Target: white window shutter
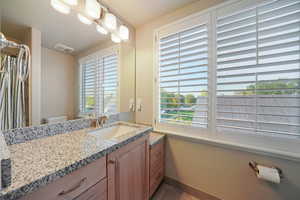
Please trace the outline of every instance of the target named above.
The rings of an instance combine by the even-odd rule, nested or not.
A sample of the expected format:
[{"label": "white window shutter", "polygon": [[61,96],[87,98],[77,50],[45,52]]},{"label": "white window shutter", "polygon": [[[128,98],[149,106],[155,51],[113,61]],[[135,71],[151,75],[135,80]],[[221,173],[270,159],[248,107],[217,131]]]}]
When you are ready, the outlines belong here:
[{"label": "white window shutter", "polygon": [[104,113],[116,113],[118,108],[118,97],[117,99],[118,93],[118,59],[117,54],[111,54],[113,55],[105,56],[103,59],[103,103]]},{"label": "white window shutter", "polygon": [[161,37],[159,39],[159,101],[159,122],[175,124],[188,125],[207,128],[208,124],[208,31],[207,24],[203,23],[188,29],[179,31],[170,35]]},{"label": "white window shutter", "polygon": [[238,131],[261,134],[292,135],[300,136],[300,1],[294,0],[282,1],[278,0],[223,17],[217,18],[217,123],[218,130]]},{"label": "white window shutter", "polygon": [[97,64],[95,59],[88,59],[81,63],[81,74],[80,95],[80,111],[83,113],[91,113],[95,112],[96,104],[96,84],[95,86],[96,80],[97,68]]},{"label": "white window shutter", "polygon": [[118,54],[116,53],[105,53],[104,55],[100,54],[96,56],[89,58],[85,59],[80,63],[81,68],[80,77],[81,81],[80,88],[80,112],[83,114],[89,114],[87,113],[95,114],[98,116],[104,114],[113,114],[118,112]]}]

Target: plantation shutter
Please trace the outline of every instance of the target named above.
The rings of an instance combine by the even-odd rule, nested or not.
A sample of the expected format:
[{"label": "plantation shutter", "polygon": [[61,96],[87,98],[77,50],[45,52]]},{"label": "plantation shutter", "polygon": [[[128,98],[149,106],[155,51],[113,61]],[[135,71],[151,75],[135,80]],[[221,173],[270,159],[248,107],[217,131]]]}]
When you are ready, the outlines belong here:
[{"label": "plantation shutter", "polygon": [[97,60],[95,59],[90,59],[83,61],[81,64],[81,70],[80,77],[81,81],[80,88],[80,111],[84,113],[90,113],[95,111],[96,107],[96,93],[97,85],[96,87],[97,71]]},{"label": "plantation shutter", "polygon": [[292,135],[300,135],[300,2],[297,0],[277,0],[249,9],[236,12],[230,15],[219,17],[217,19],[217,108],[216,122],[218,130],[240,131],[250,133],[269,134]]},{"label": "plantation shutter", "polygon": [[116,113],[118,108],[118,102],[117,98],[118,90],[118,59],[117,54],[113,54],[108,56],[103,57],[103,103],[104,113]]},{"label": "plantation shutter", "polygon": [[159,122],[162,122],[176,124],[189,125],[206,128],[208,124],[208,28],[206,23],[200,24],[198,25],[184,30],[176,31],[166,36],[161,37],[158,39],[159,45],[159,73],[158,77],[159,85],[159,98],[160,102],[159,113]]},{"label": "plantation shutter", "polygon": [[109,53],[101,54],[85,59],[79,63],[81,67],[80,78],[81,82],[80,87],[80,112],[83,114],[89,114],[87,113],[95,114],[98,116],[104,114],[113,114],[118,112],[118,55],[114,50],[114,53]]}]

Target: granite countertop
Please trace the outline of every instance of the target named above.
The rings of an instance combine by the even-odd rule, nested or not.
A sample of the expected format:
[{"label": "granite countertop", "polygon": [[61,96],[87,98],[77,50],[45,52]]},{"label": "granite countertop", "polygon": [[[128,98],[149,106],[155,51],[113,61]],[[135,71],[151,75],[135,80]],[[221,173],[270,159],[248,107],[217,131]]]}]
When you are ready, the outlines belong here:
[{"label": "granite countertop", "polygon": [[0,200],[14,200],[30,192],[35,191],[39,188],[90,163],[137,139],[149,133],[153,129],[150,127],[122,122],[117,122],[110,125],[110,126],[119,125],[117,124],[132,126],[138,128],[128,133],[110,140],[105,140],[95,134],[89,132],[96,128],[91,128],[79,130],[73,132],[47,137],[9,146],[10,154],[12,165],[12,185],[0,192]]},{"label": "granite countertop", "polygon": [[155,132],[151,132],[150,135],[150,139],[149,137],[150,142],[150,146],[152,146],[156,144],[162,140],[165,136],[164,134],[159,133]]},{"label": "granite countertop", "polygon": [[9,150],[6,144],[4,137],[1,132],[0,130],[0,162],[2,158],[3,159],[8,159],[10,154],[9,151]]}]

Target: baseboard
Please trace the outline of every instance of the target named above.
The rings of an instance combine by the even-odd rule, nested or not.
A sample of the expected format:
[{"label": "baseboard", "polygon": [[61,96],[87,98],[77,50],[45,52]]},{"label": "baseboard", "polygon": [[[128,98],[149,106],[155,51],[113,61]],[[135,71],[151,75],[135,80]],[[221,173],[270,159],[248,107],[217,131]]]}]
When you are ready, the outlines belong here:
[{"label": "baseboard", "polygon": [[164,181],[165,183],[176,187],[179,188],[185,192],[190,194],[200,199],[211,200],[222,200],[214,196],[209,194],[196,189],[192,187],[179,182],[179,181],[176,180],[168,177],[164,177]]}]

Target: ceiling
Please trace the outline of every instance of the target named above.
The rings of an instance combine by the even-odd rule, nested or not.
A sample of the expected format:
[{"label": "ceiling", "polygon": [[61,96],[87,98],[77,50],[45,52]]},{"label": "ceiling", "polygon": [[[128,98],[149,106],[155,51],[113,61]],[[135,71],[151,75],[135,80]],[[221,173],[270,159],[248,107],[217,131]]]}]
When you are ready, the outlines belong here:
[{"label": "ceiling", "polygon": [[[53,9],[50,5],[50,0],[1,0],[1,31],[19,40],[22,40],[24,36],[23,31],[26,27],[32,27],[36,28],[42,32],[42,46],[49,48],[53,48],[55,44],[60,43],[71,47],[75,49],[74,55],[75,54],[98,44],[110,38],[109,36],[105,36],[98,33],[95,28],[95,25],[87,25],[83,24],[78,20],[75,11],[68,15],[61,14]],[[192,2],[197,0],[102,0],[102,2],[123,19],[135,27],[147,22],[152,19]]]},{"label": "ceiling", "polygon": [[198,0],[101,0],[110,7],[127,21],[131,24],[136,27],[146,23],[150,21],[155,18],[168,13],[176,9],[186,5],[193,2],[200,1]]}]

